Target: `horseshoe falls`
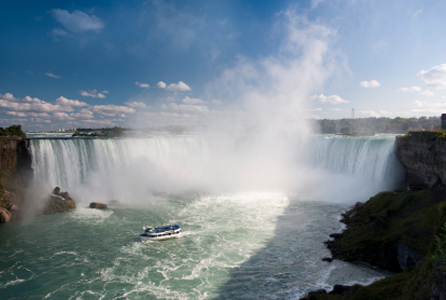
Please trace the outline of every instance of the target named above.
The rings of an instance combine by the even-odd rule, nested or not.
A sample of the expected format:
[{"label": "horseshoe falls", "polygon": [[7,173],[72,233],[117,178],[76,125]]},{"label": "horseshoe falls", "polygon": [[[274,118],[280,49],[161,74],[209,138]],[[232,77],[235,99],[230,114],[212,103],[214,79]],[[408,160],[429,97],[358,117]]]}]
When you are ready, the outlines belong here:
[{"label": "horseshoe falls", "polygon": [[[71,212],[41,216],[0,227],[2,239],[0,261],[0,291],[3,299],[276,299],[298,299],[310,290],[321,288],[330,289],[335,284],[368,284],[387,275],[384,271],[357,266],[338,261],[329,264],[320,260],[330,255],[323,245],[329,234],[342,230],[339,217],[352,203],[365,201],[378,192],[399,186],[404,175],[393,151],[394,135],[380,135],[373,137],[341,137],[330,135],[270,138],[251,136],[226,136],[217,138],[199,135],[156,135],[142,138],[102,139],[76,138],[36,138],[31,141],[34,175],[34,189],[48,193],[57,185],[76,200],[77,208]],[[183,235],[177,239],[157,242],[141,243],[138,238],[144,225],[160,226],[175,222],[183,227]],[[118,199],[121,207],[98,210],[88,208],[90,202],[107,202]]]}]

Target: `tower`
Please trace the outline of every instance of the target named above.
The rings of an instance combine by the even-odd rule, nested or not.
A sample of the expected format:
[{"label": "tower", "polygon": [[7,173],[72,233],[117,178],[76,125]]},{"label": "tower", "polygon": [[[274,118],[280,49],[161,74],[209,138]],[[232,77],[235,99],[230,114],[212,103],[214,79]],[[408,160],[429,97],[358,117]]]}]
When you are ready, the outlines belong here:
[{"label": "tower", "polygon": [[354,119],[355,117],[355,112],[354,108],[352,108],[351,113],[351,119]]},{"label": "tower", "polygon": [[442,114],[441,119],[441,129],[446,129],[446,114]]}]

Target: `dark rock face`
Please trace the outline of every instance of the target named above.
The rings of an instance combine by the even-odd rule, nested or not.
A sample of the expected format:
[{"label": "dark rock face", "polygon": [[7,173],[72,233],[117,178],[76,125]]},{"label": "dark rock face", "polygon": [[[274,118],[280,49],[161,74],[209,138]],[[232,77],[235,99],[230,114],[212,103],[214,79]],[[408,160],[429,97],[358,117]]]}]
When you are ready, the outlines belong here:
[{"label": "dark rock face", "polygon": [[424,259],[424,255],[415,250],[412,249],[406,246],[400,242],[398,242],[397,247],[397,258],[400,268],[403,270],[415,265],[422,261]]},{"label": "dark rock face", "polygon": [[53,191],[46,203],[44,210],[43,209],[43,214],[51,214],[71,210],[76,208],[76,204],[74,200],[70,198],[68,192],[66,192],[60,193],[60,188],[56,187]]},{"label": "dark rock face", "polygon": [[446,276],[445,267],[444,263],[439,262],[437,261],[434,265],[432,272],[432,275],[435,279],[431,281],[429,285],[429,290],[431,297],[431,299],[446,300]]},{"label": "dark rock face", "polygon": [[440,139],[436,139],[419,137],[401,136],[396,139],[395,144],[397,156],[406,168],[407,172],[406,182],[410,184],[423,184],[431,186],[438,182],[446,183],[446,141]]},{"label": "dark rock face", "polygon": [[105,209],[107,208],[107,204],[93,202],[91,203],[90,204],[90,208],[101,209]]}]

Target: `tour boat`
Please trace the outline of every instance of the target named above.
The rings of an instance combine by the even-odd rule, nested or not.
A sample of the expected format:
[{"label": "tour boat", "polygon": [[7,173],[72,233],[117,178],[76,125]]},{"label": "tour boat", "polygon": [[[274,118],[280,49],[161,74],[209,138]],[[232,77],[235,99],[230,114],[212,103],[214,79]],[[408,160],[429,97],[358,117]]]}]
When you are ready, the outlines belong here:
[{"label": "tour boat", "polygon": [[153,227],[143,227],[144,233],[140,235],[140,238],[142,242],[153,240],[163,240],[167,239],[176,238],[180,236],[181,234],[181,227],[178,225],[168,225],[168,226],[152,228]]}]

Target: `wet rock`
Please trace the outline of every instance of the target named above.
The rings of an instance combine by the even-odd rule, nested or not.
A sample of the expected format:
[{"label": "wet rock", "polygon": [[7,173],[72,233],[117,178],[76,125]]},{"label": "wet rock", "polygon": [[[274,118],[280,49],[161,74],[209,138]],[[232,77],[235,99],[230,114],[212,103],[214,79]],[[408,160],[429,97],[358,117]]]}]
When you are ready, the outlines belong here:
[{"label": "wet rock", "polygon": [[319,290],[315,290],[308,293],[302,298],[300,299],[305,300],[310,300],[314,298],[322,295],[326,295],[327,294],[326,290],[322,289],[317,289]]},{"label": "wet rock", "polygon": [[400,242],[398,242],[397,247],[397,258],[400,268],[403,270],[407,268],[417,264],[424,259],[424,255],[415,250],[412,249],[406,246]]},{"label": "wet rock", "polygon": [[46,202],[45,206],[42,213],[45,214],[51,214],[71,210],[76,208],[76,204],[74,200],[70,198],[68,192],[65,192],[61,193],[59,187],[56,187],[53,191],[53,193],[51,194]]},{"label": "wet rock", "polygon": [[4,208],[0,208],[0,223],[4,223],[9,222],[11,218],[11,214],[8,210]]},{"label": "wet rock", "polygon": [[341,285],[336,285],[332,288],[334,289],[328,294],[335,295],[341,295],[345,293],[347,293],[348,296],[351,296],[351,286]]},{"label": "wet rock", "polygon": [[101,209],[105,209],[107,208],[107,204],[101,203],[92,202],[91,204],[90,202],[90,208]]},{"label": "wet rock", "polygon": [[15,204],[11,204],[8,209],[11,213],[16,213],[20,211],[18,210],[20,210],[18,205]]},{"label": "wet rock", "polygon": [[53,190],[53,194],[58,195],[59,195],[60,191],[60,189],[61,188],[57,187]]},{"label": "wet rock", "polygon": [[323,258],[322,257],[322,261],[331,262],[333,261],[333,258],[327,257]]}]

